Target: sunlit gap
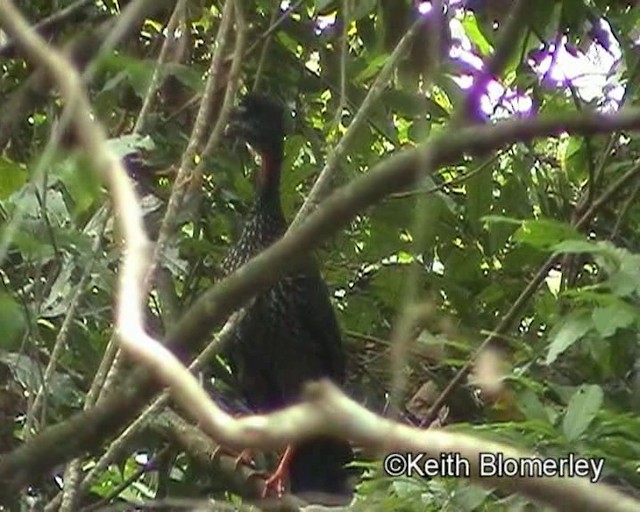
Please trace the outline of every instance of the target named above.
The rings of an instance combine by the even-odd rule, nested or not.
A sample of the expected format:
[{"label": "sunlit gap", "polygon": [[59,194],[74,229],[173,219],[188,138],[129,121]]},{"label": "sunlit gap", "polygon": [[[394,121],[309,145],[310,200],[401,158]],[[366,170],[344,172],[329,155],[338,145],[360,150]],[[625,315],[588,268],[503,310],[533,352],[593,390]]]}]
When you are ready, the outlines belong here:
[{"label": "sunlit gap", "polygon": [[[624,86],[620,83],[621,49],[606,20],[599,20],[589,31],[593,40],[584,51],[568,45],[565,37],[557,46],[553,43],[546,44],[530,54],[527,63],[538,77],[543,86],[566,89],[570,85],[575,88],[580,98],[587,103],[597,101],[597,107],[604,111],[617,110],[624,93]],[[451,78],[463,89],[469,90],[484,68],[483,58],[477,54],[472,43],[464,31],[462,22],[466,13],[463,0],[452,0],[443,4],[450,21],[452,40],[449,56],[457,66],[459,72]],[[518,90],[491,79],[478,100],[481,114],[491,120],[514,116],[525,117],[532,114],[534,107],[529,90]],[[318,35],[336,23],[337,9],[328,14],[317,17],[314,32]],[[433,9],[433,2],[424,1],[417,4],[421,15],[429,16]],[[305,64],[311,69],[320,70],[320,62],[314,56]],[[291,1],[283,1],[280,6],[284,10],[291,5]]]},{"label": "sunlit gap", "polygon": [[[474,53],[472,44],[465,32],[461,21],[465,14],[462,0],[452,0],[448,2],[443,2],[445,11],[451,18],[449,23],[452,39],[449,55],[452,60],[458,64],[461,73],[451,78],[463,89],[470,89],[475,81],[474,77],[479,76],[483,68],[483,59]],[[531,98],[519,93],[514,89],[505,87],[497,81],[491,80],[480,97],[480,109],[482,114],[490,118],[503,118],[515,115],[522,116],[530,115],[533,105]],[[430,14],[433,8],[432,2],[425,1],[418,5],[419,12],[424,15]]]},{"label": "sunlit gap", "polygon": [[418,10],[420,14],[424,15],[430,13],[433,7],[431,3],[432,2],[421,2],[418,6]]},{"label": "sunlit gap", "polygon": [[[477,76],[481,75],[484,64],[483,59],[474,53],[472,44],[464,30],[461,20],[464,15],[463,9],[459,9],[454,17],[450,22],[452,41],[449,56],[458,66],[462,73],[451,78],[463,89],[470,89],[473,85]],[[479,106],[483,115],[493,119],[510,117],[515,115],[520,116],[530,115],[533,105],[531,98],[511,88],[503,86],[500,82],[492,79],[488,83],[485,90],[480,97]]]},{"label": "sunlit gap", "polygon": [[[572,85],[581,99],[586,102],[598,100],[598,109],[605,111],[617,110],[624,93],[624,88],[619,81],[621,58],[620,45],[614,37],[606,21],[601,20],[589,30],[593,40],[585,52],[568,46],[564,37],[556,49],[556,44],[547,44],[531,54],[527,63],[540,79],[541,84],[551,87],[565,89],[568,85]],[[523,116],[531,112],[533,104],[526,91],[517,91],[507,87],[492,79],[480,100],[480,108],[483,114],[491,118],[500,118],[515,115]],[[468,89],[473,85],[474,79],[483,68],[482,59],[473,52],[472,45],[465,33],[461,21],[464,12],[460,9],[450,24],[453,42],[449,56],[463,69],[469,71],[453,78],[461,88]]]},{"label": "sunlit gap", "polygon": [[[463,6],[464,0],[452,0],[448,1],[444,0],[442,2],[445,13],[449,10],[458,8]],[[433,2],[429,1],[422,1],[418,3],[418,10],[420,14],[427,14],[431,12],[433,8]]]},{"label": "sunlit gap", "polygon": [[543,85],[553,88],[565,88],[572,84],[581,99],[586,102],[592,102],[598,99],[598,106],[605,111],[614,111],[618,109],[624,94],[624,86],[620,83],[621,59],[622,55],[619,43],[614,37],[608,24],[604,20],[600,20],[598,26],[592,28],[591,33],[593,40],[586,51],[582,51],[568,44],[567,38],[563,37],[558,45],[550,44],[530,56],[528,63],[541,79]]},{"label": "sunlit gap", "polygon": [[320,15],[317,17],[316,26],[314,31],[316,35],[319,35],[326,29],[333,26],[335,24],[337,16],[337,11],[335,11],[327,15]]}]

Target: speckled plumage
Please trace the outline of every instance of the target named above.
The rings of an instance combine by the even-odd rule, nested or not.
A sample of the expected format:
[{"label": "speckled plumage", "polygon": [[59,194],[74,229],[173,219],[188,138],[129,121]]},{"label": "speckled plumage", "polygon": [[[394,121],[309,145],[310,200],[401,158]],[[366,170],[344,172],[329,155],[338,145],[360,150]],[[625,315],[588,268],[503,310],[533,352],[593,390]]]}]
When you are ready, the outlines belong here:
[{"label": "speckled plumage", "polygon": [[[327,289],[314,262],[309,259],[293,272],[284,276],[270,288],[256,296],[234,334],[229,350],[232,367],[241,387],[242,392],[251,407],[257,411],[266,412],[290,403],[298,397],[303,384],[309,380],[328,377],[341,384],[344,380],[345,369],[338,326],[331,306]],[[283,235],[287,226],[281,211],[268,211],[254,206],[246,221],[240,238],[221,264],[224,274],[232,272]]]},{"label": "speckled plumage", "polygon": [[[234,335],[227,351],[228,359],[248,405],[257,412],[268,412],[295,402],[306,382],[326,377],[341,385],[345,378],[345,361],[338,324],[331,303],[328,290],[313,259],[310,257],[294,268],[267,290],[258,294],[250,304]],[[287,224],[280,202],[279,183],[280,168],[283,157],[284,136],[281,107],[262,96],[251,95],[245,98],[232,120],[237,135],[245,139],[261,157],[262,163],[254,178],[255,198],[253,206],[246,218],[241,236],[222,262],[221,269],[226,276],[280,238],[286,232]],[[352,452],[347,442],[321,437],[296,447],[290,469],[291,490],[296,493],[315,492],[334,494],[350,494],[346,487],[346,471],[341,467],[352,459]]]}]

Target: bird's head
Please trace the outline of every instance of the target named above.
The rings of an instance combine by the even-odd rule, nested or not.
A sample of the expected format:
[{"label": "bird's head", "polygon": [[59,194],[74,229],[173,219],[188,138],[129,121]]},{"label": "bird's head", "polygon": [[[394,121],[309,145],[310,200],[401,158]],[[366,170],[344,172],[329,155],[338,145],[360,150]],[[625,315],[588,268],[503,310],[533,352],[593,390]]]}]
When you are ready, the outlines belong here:
[{"label": "bird's head", "polygon": [[227,131],[228,136],[244,141],[262,158],[277,158],[282,156],[285,132],[284,121],[284,107],[276,101],[261,94],[252,93],[243,97],[236,108],[231,112]]},{"label": "bird's head", "polygon": [[260,164],[259,168],[253,175],[254,186],[258,192],[257,198],[261,201],[268,200],[275,203],[279,202],[279,185],[281,168],[284,156],[285,118],[285,111],[283,106],[272,99],[260,94],[252,93],[243,97],[236,108],[231,113],[229,122],[226,132],[228,136],[245,142],[258,157]]}]

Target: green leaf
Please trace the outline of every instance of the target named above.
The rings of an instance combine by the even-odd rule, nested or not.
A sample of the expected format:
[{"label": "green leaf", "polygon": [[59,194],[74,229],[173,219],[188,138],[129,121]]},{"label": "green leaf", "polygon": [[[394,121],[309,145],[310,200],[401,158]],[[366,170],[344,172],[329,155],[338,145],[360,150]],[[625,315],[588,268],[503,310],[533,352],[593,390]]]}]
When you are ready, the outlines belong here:
[{"label": "green leaf", "polygon": [[588,313],[582,311],[577,313],[574,313],[566,318],[554,329],[555,333],[552,337],[553,338],[549,348],[546,360],[547,365],[552,364],[557,358],[561,354],[565,351],[586,334],[593,326],[593,321],[591,317]]},{"label": "green leaf", "polygon": [[200,91],[204,89],[204,82],[201,70],[192,66],[176,63],[166,63],[163,67],[163,74],[166,76],[173,76],[180,82],[194,91]]},{"label": "green leaf", "polygon": [[355,4],[354,8],[352,12],[352,19],[357,20],[366,16],[374,10],[377,4],[377,0],[359,0]]},{"label": "green leaf", "polygon": [[[20,351],[12,352],[0,350],[0,362],[7,365],[10,368],[14,378],[30,391],[36,391],[43,385],[42,378],[44,369],[41,362],[37,359],[32,358]],[[49,399],[49,406],[53,407],[57,407],[61,405],[74,407],[78,407],[82,402],[82,397],[80,391],[75,384],[71,376],[55,370],[46,383],[47,389],[50,394]]]},{"label": "green leaf", "polygon": [[573,253],[577,254],[588,253],[593,253],[599,250],[598,246],[592,242],[584,240],[566,240],[555,245],[554,250],[555,254],[564,253]]},{"label": "green leaf", "polygon": [[636,320],[637,316],[632,308],[621,301],[617,304],[604,307],[599,307],[593,310],[592,316],[594,325],[597,331],[605,338],[612,336],[619,329],[627,327],[631,325]]},{"label": "green leaf", "polygon": [[26,324],[23,308],[14,300],[12,296],[4,292],[0,292],[0,328],[2,332],[2,347],[6,349],[11,348],[13,344],[24,329]]},{"label": "green leaf", "polygon": [[482,172],[480,172],[469,178],[466,184],[467,198],[467,216],[468,220],[473,227],[476,233],[479,233],[482,227],[483,216],[489,212],[491,208],[492,199],[493,181],[490,169],[486,169]]},{"label": "green leaf", "polygon": [[18,190],[28,181],[28,173],[25,167],[18,164],[4,157],[0,157],[0,200],[5,199]]},{"label": "green leaf", "polygon": [[359,73],[354,80],[357,83],[362,83],[366,81],[370,78],[374,76],[384,65],[388,58],[388,54],[384,54],[378,55],[369,61],[366,68]]},{"label": "green leaf", "polygon": [[545,0],[536,2],[536,8],[531,10],[529,14],[530,18],[529,21],[530,25],[537,35],[537,33],[543,34],[544,39],[552,38],[556,33],[561,11],[562,2],[557,2],[550,0]]},{"label": "green leaf", "polygon": [[527,389],[518,397],[517,404],[519,408],[528,420],[541,420],[547,423],[549,422],[549,416],[541,401],[539,399],[535,393]]},{"label": "green leaf", "polygon": [[569,178],[572,182],[578,180],[582,179],[588,175],[589,156],[583,138],[571,137],[566,144],[564,150],[564,154],[562,158],[562,166]]},{"label": "green leaf", "polygon": [[483,56],[489,55],[492,51],[492,46],[487,40],[481,32],[478,26],[475,16],[471,12],[466,12],[462,21],[462,24],[465,32],[471,41]]},{"label": "green leaf", "polygon": [[640,257],[625,250],[616,248],[610,253],[605,252],[604,255],[618,263],[618,265],[611,265],[606,270],[610,277],[606,283],[610,288],[613,293],[620,297],[624,297],[629,295],[635,291],[636,294],[640,293]]},{"label": "green leaf", "polygon": [[564,434],[569,441],[575,441],[585,432],[597,414],[601,407],[603,402],[603,391],[599,386],[593,385],[583,385],[578,389],[569,402],[566,413],[563,419],[562,427]]},{"label": "green leaf", "polygon": [[461,486],[455,489],[451,497],[451,506],[453,510],[468,511],[481,510],[482,505],[493,491],[475,486]]},{"label": "green leaf", "polygon": [[315,0],[315,8],[317,13],[321,15],[327,14],[327,9],[330,8],[335,8],[335,0]]},{"label": "green leaf", "polygon": [[62,268],[57,277],[51,286],[49,293],[44,299],[42,303],[40,315],[43,318],[50,318],[62,315],[68,310],[73,294],[74,283],[72,279],[74,272],[74,267],[71,262],[67,262]]},{"label": "green leaf", "polygon": [[432,94],[432,99],[437,107],[449,115],[453,110],[454,107],[452,99],[455,95],[455,91],[459,91],[459,86],[455,82],[446,80],[446,77],[442,77],[442,82],[441,87],[434,86]]},{"label": "green leaf", "polygon": [[138,97],[144,98],[146,94],[154,72],[155,62],[138,59],[120,54],[110,56],[105,59],[103,64],[108,68],[114,70],[116,75],[113,80],[117,82],[124,75],[128,80],[129,85],[133,88]]},{"label": "green leaf", "polygon": [[[70,158],[53,167],[51,175],[60,180],[66,190],[73,200],[73,211],[77,214],[84,212],[101,196],[101,184],[96,174],[86,169],[82,158]],[[67,212],[65,221],[70,216]]]},{"label": "green leaf", "polygon": [[564,223],[550,219],[541,219],[539,220],[528,220],[523,222],[521,226],[514,235],[516,241],[541,249],[550,249],[559,243],[568,239],[581,239],[583,236],[572,227]]},{"label": "green leaf", "polygon": [[583,25],[587,13],[587,9],[584,0],[564,0],[562,3],[562,17],[565,26],[571,29],[576,30]]},{"label": "green leaf", "polygon": [[[14,234],[12,241],[12,247],[16,248],[22,253],[22,257],[28,260],[33,260],[42,263],[49,261],[54,256],[55,252],[52,246],[43,236],[39,236],[34,227],[35,222],[31,221],[23,221],[22,225],[20,230]],[[0,230],[0,238],[6,237],[7,228],[3,226]]]}]

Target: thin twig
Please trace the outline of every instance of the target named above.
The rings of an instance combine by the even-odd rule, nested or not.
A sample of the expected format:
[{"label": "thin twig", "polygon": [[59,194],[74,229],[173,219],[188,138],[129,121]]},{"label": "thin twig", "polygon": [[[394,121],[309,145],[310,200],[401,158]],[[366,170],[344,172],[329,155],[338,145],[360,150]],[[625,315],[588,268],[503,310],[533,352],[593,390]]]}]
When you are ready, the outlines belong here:
[{"label": "thin twig", "polygon": [[[531,280],[517,298],[511,307],[501,319],[497,327],[491,332],[474,352],[473,356],[458,371],[432,405],[422,421],[421,426],[428,425],[437,418],[438,412],[453,391],[463,380],[471,369],[476,357],[492,343],[502,338],[515,322],[540,285],[544,282],[548,273],[562,256],[554,253],[542,265]],[[637,178],[640,173],[640,166],[636,166],[623,175],[606,190],[573,225],[576,228],[582,228],[592,219],[596,212],[606,204],[625,187]]]},{"label": "thin twig", "polygon": [[176,29],[184,13],[186,4],[186,0],[178,0],[171,16],[165,28],[166,35],[157,59],[153,74],[146,92],[144,100],[132,132],[137,133],[142,131],[154,97],[156,92],[159,88],[163,79],[162,68],[169,54],[169,50],[172,46],[175,40],[175,35]]},{"label": "thin twig", "polygon": [[173,227],[178,212],[183,206],[183,199],[189,182],[192,178],[192,172],[197,151],[203,141],[205,127],[210,117],[212,108],[212,100],[217,88],[219,76],[228,34],[231,28],[233,16],[233,8],[235,4],[232,0],[227,0],[222,11],[222,17],[214,45],[214,50],[208,73],[208,77],[201,103],[190,138],[180,164],[162,223],[149,268],[149,272],[144,287],[149,288],[162,254],[173,231]]},{"label": "thin twig", "polygon": [[202,173],[204,168],[204,161],[205,157],[210,156],[219,143],[233,105],[242,66],[244,50],[246,42],[247,28],[241,0],[235,0],[235,6],[236,35],[234,52],[232,64],[229,73],[228,82],[222,106],[219,113],[217,121],[202,152],[202,157],[200,162],[196,167],[193,174],[192,184],[199,182]]},{"label": "thin twig", "polygon": [[[182,157],[180,166],[175,179],[153,251],[145,280],[145,290],[150,290],[161,258],[172,234],[178,213],[183,206],[184,200],[190,181],[194,178],[193,173],[198,148],[202,145],[205,129],[211,114],[212,106],[212,100],[216,91],[221,67],[223,53],[226,47],[226,40],[231,27],[233,12],[234,0],[227,0],[222,11],[222,17],[214,45],[214,50],[208,71],[208,78],[190,138]],[[123,363],[122,353],[117,352],[107,375],[101,396],[110,391],[119,378]]]},{"label": "thin twig", "polygon": [[[267,55],[269,50],[272,38],[271,33],[266,36],[263,44],[253,82],[252,91],[257,91],[259,87],[266,60]],[[269,21],[269,26],[271,27],[275,26],[276,19],[278,14],[280,10],[279,4],[276,4],[272,10],[271,17]]]},{"label": "thin twig", "polygon": [[331,125],[335,130],[339,130],[343,115],[343,111],[346,105],[347,75],[347,62],[349,54],[349,41],[350,13],[350,0],[343,0],[342,27],[342,31],[340,43],[340,88],[339,99],[333,123]]},{"label": "thin twig", "polygon": [[84,271],[79,282],[76,286],[75,292],[68,305],[67,311],[57,336],[39,388],[28,412],[23,430],[24,437],[27,439],[33,435],[32,429],[36,418],[46,394],[47,387],[56,369],[59,360],[66,346],[69,333],[76,314],[80,299],[84,293],[90,278],[95,257],[101,248],[103,230],[106,226],[106,218],[102,218],[102,228],[96,234],[88,261],[84,267]]},{"label": "thin twig", "polygon": [[[93,0],[77,0],[77,1],[63,8],[35,24],[32,29],[36,30],[41,35],[50,31],[71,18],[85,7],[92,3]],[[0,57],[8,57],[12,52],[15,46],[13,41],[9,41],[0,46]]]},{"label": "thin twig", "polygon": [[301,223],[317,206],[330,189],[331,179],[340,162],[345,155],[358,129],[365,121],[371,109],[387,85],[393,71],[420,27],[424,23],[424,19],[417,19],[400,40],[380,71],[357,112],[342,137],[328,157],[325,165],[319,175],[307,198],[289,227],[289,231],[296,229]]}]

